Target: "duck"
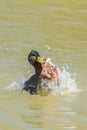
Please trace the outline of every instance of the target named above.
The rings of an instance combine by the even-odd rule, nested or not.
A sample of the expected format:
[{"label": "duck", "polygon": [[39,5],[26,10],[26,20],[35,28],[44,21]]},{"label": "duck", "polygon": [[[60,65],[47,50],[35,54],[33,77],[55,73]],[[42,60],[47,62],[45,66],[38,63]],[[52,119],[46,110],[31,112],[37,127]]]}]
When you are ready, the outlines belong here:
[{"label": "duck", "polygon": [[[57,67],[50,63],[45,59],[41,58],[41,57],[38,51],[37,50],[34,50],[30,51],[30,52],[28,56],[28,62],[33,66],[35,70],[35,74],[34,74],[26,81],[25,81],[24,85],[23,90],[28,92],[32,95],[40,93],[39,92],[40,87],[41,89],[41,84],[43,84],[42,82],[46,81],[51,82],[49,83],[53,82],[56,82],[59,86],[60,78],[60,72],[57,68]],[[44,84],[46,85],[47,82]],[[39,90],[38,88],[39,85]]]}]

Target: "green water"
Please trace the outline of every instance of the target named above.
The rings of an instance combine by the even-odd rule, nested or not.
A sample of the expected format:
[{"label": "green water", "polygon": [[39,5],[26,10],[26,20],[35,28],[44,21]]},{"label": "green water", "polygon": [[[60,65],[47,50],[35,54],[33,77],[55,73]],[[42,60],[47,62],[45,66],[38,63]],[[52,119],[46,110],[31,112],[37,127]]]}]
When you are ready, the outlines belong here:
[{"label": "green water", "polygon": [[[87,0],[74,0],[40,0],[35,1],[33,0],[24,0],[26,1],[20,0],[1,0],[0,3],[0,130],[45,130],[87,130]],[[64,94],[56,96],[32,96],[27,93],[22,93],[13,89],[8,91],[7,87],[14,82],[19,82],[19,79],[22,74],[24,75],[26,79],[30,77],[34,71],[32,67],[29,64],[27,60],[27,55],[32,49],[36,49],[40,52],[41,56],[50,57],[53,63],[55,63],[60,70],[62,70],[62,67],[68,68],[68,72],[74,76],[72,77],[76,80],[77,88],[81,91],[77,92],[72,92],[68,94]]]}]

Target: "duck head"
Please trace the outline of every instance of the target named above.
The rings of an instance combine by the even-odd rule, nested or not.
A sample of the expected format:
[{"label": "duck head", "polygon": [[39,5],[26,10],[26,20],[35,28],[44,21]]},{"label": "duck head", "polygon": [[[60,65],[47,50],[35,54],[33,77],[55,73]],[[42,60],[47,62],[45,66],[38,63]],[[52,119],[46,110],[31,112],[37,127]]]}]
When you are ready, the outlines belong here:
[{"label": "duck head", "polygon": [[28,61],[29,61],[31,65],[35,66],[37,64],[42,64],[44,62],[40,56],[38,52],[39,51],[33,50],[29,53],[28,57]]}]

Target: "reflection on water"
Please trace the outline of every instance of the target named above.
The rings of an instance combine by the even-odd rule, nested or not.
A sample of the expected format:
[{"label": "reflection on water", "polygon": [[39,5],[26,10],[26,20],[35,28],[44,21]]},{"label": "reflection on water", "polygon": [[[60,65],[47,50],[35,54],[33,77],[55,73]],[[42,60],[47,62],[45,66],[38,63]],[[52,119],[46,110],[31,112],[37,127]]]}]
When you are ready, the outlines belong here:
[{"label": "reflection on water", "polygon": [[[40,1],[40,0],[36,1],[10,0],[8,1],[4,0],[0,2],[0,82],[0,128],[3,130],[16,130],[14,129],[22,130],[26,129],[27,130],[31,129],[32,130],[44,129],[49,130],[53,129],[58,130],[82,130],[82,129],[86,130],[87,126],[87,105],[86,101],[87,97],[87,88],[86,90],[87,82],[87,31],[87,1],[85,0],[81,1],[81,0],[72,1],[74,0],[60,1],[61,0],[56,1],[50,0],[52,1],[44,0]],[[29,78],[32,73],[34,73],[32,67],[28,63],[26,58],[31,49],[35,49],[39,50],[40,54],[46,58],[50,57],[53,63],[55,63],[60,70],[66,66],[68,67],[68,74],[71,74],[75,80],[77,88],[81,90],[80,92],[73,92],[61,95],[55,96],[32,96],[27,93],[22,93],[17,90],[6,89],[9,85],[13,85],[15,89],[16,88],[22,74],[24,75],[25,79]]]}]

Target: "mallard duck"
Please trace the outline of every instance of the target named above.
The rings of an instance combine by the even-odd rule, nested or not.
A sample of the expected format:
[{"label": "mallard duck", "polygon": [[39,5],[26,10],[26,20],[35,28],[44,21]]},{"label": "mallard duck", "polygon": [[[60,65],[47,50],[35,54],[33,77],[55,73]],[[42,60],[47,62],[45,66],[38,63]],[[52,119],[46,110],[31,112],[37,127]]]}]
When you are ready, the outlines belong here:
[{"label": "mallard duck", "polygon": [[29,92],[31,94],[38,94],[37,87],[42,81],[42,79],[45,80],[52,82],[55,82],[60,80],[60,73],[58,69],[53,65],[46,61],[46,58],[45,60],[41,58],[39,53],[37,52],[39,51],[33,50],[29,53],[28,58],[28,60],[30,64],[34,67],[35,71],[35,74],[30,77],[24,84],[24,86],[23,90],[25,90]]}]

